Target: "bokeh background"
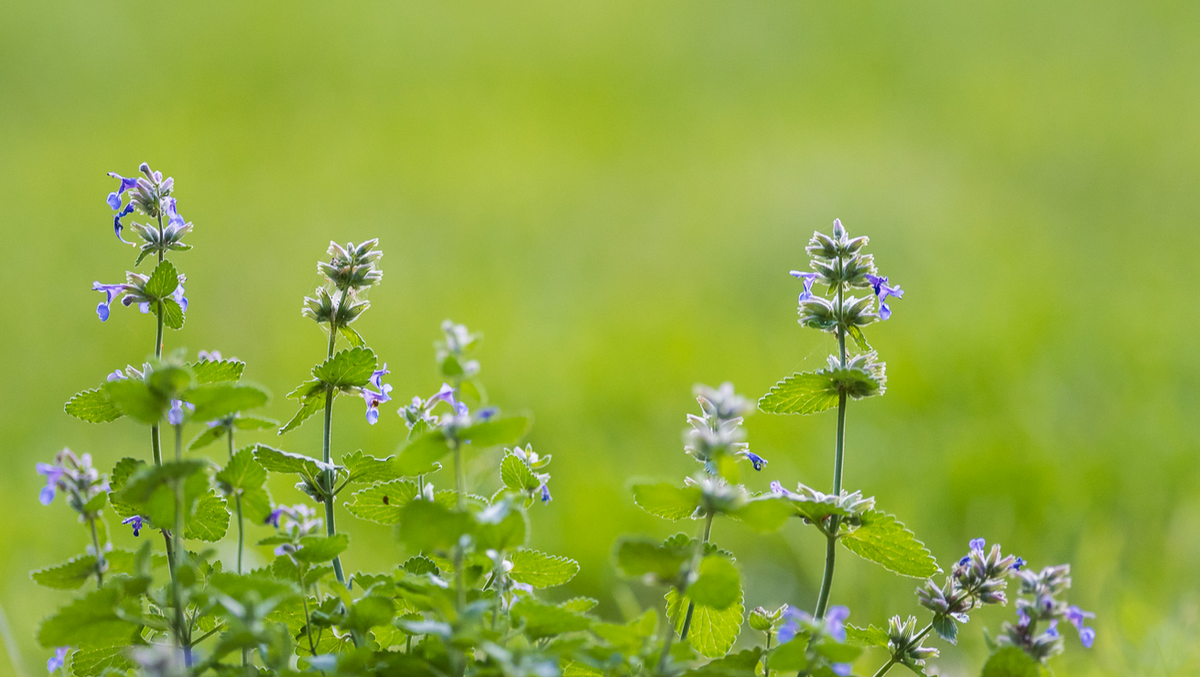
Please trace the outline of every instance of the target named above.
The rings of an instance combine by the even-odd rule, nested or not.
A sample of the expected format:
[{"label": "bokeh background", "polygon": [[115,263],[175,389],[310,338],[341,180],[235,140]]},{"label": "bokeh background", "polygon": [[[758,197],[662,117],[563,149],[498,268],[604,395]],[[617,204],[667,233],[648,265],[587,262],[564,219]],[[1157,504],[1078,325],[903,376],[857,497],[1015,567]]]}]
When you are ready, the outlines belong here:
[{"label": "bokeh background", "polygon": [[[985,535],[1039,565],[1071,561],[1076,577],[1071,600],[1098,613],[1096,649],[1082,651],[1071,632],[1058,675],[1198,675],[1198,570],[1200,563],[1200,366],[1195,347],[1200,160],[1200,4],[1151,0],[855,2],[183,3],[178,2],[0,3],[0,219],[6,256],[0,268],[1,372],[0,599],[28,675],[40,675],[46,655],[31,639],[39,619],[69,596],[33,586],[27,572],[79,553],[87,539],[63,505],[39,506],[34,464],[66,445],[108,467],[122,456],[148,456],[144,431],[127,422],[95,427],[62,414],[63,401],[151,349],[152,320],[123,308],[101,325],[90,283],[119,281],[133,257],[111,234],[107,170],[131,174],[143,159],[174,177],[195,250],[174,257],[190,278],[188,326],[167,336],[167,346],[219,350],[249,361],[247,375],[277,393],[268,414],[289,417],[285,394],[323,356],[325,337],[298,313],[328,242],[381,238],[385,278],[359,328],[391,368],[397,403],[438,388],[432,344],[445,317],[484,332],[483,377],[496,404],[535,413],[534,449],[553,454],[553,504],[533,510],[534,545],[579,559],[584,572],[553,596],[594,595],[612,620],[655,593],[617,580],[609,557],[618,534],[687,531],[638,511],[627,488],[630,476],[678,478],[692,469],[679,440],[694,383],[730,381],[755,398],[785,374],[821,365],[833,341],[795,325],[795,280],[807,236],[839,216],[852,232],[869,234],[880,268],[909,292],[871,337],[889,364],[888,395],[851,407],[846,480],[904,519],[944,563],[963,554],[968,538]],[[721,522],[714,538],[742,556],[749,606],[814,603],[823,542],[796,524],[765,538]],[[771,464],[748,482],[830,484],[834,416],[750,418],[750,442]],[[861,623],[918,611],[910,582],[844,554],[832,595]],[[335,449],[391,454],[406,432],[391,407],[373,428],[349,400],[337,410]],[[405,555],[389,530],[342,515],[352,538],[349,569],[387,569]],[[940,661],[941,675],[975,675],[986,653],[980,631],[1011,616],[1010,608],[982,611]],[[291,451],[320,454],[317,424],[275,441]],[[287,482],[278,483],[276,499],[301,500]],[[858,667],[868,675],[883,658],[870,654]],[[0,660],[0,675],[15,674],[11,654]],[[114,528],[118,546],[134,539]]]}]

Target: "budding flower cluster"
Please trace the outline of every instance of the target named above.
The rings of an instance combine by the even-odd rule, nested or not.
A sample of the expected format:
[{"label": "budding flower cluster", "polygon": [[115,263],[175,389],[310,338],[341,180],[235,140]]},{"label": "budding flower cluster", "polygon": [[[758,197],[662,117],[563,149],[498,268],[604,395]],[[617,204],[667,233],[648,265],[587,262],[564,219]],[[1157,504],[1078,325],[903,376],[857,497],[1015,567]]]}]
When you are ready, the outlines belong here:
[{"label": "budding flower cluster", "polygon": [[[97,305],[96,312],[102,322],[109,318],[113,302],[119,299],[126,308],[136,303],[143,314],[149,313],[151,304],[159,300],[146,292],[146,286],[150,279],[147,275],[126,271],[126,282],[111,284],[93,283],[92,289],[105,295],[105,299]],[[185,313],[188,306],[184,285],[187,279],[184,274],[178,274],[178,285],[170,296],[180,307]]]},{"label": "budding flower cluster", "polygon": [[275,550],[276,556],[294,553],[299,548],[298,543],[301,538],[319,533],[323,524],[323,520],[317,516],[313,508],[303,504],[299,504],[292,506],[279,505],[269,514],[264,523],[272,526],[281,531],[280,536],[287,538],[289,542],[282,543]]},{"label": "budding flower cluster", "polygon": [[98,471],[93,467],[90,454],[84,454],[78,458],[70,449],[64,449],[55,456],[53,464],[40,463],[36,465],[37,472],[46,478],[46,483],[39,493],[39,500],[44,505],[49,505],[54,499],[59,491],[65,491],[67,504],[86,518],[89,512],[88,505],[94,497],[108,490],[108,483],[100,478]]},{"label": "budding flower cluster", "polygon": [[[1005,622],[996,643],[1001,646],[1017,646],[1033,658],[1042,662],[1063,651],[1063,640],[1057,628],[1061,621],[1066,621],[1076,628],[1081,643],[1089,649],[1093,646],[1096,636],[1095,628],[1086,627],[1086,621],[1095,617],[1094,613],[1084,611],[1057,598],[1071,586],[1070,565],[1045,567],[1040,571],[1022,571],[1017,574],[1020,580],[1020,597],[1017,602],[1018,623],[1014,624]],[[1039,631],[1038,625],[1046,622],[1045,630]]]},{"label": "budding flower cluster", "polygon": [[839,518],[839,524],[852,528],[861,525],[862,514],[875,510],[875,497],[864,497],[861,491],[857,490],[852,492],[843,489],[839,494],[826,494],[803,484],[799,482],[796,492],[785,489],[779,481],[772,481],[769,486],[774,494],[796,501],[800,501],[825,505],[843,511],[848,514]]},{"label": "budding flower cluster", "polygon": [[357,245],[350,243],[344,246],[331,242],[328,251],[330,262],[318,262],[318,271],[326,280],[327,284],[317,289],[313,297],[305,297],[301,314],[321,324],[329,324],[332,330],[348,327],[370,306],[369,301],[362,297],[369,288],[380,282],[383,273],[376,265],[383,251],[375,249],[379,239],[372,239]]},{"label": "budding flower cluster", "polygon": [[910,616],[903,622],[899,616],[894,616],[889,619],[888,638],[888,648],[897,662],[906,666],[921,674],[920,668],[924,666],[926,660],[938,657],[939,653],[937,648],[922,646],[923,635],[916,630],[917,617]]},{"label": "budding flower cluster", "polygon": [[988,604],[1007,604],[1005,592],[1008,577],[1019,570],[1025,562],[1016,556],[1002,554],[1000,546],[996,544],[987,551],[984,539],[972,539],[969,544],[970,552],[957,563],[941,588],[931,580],[916,592],[921,605],[934,613],[937,619],[951,619],[961,622],[968,622],[970,611]]},{"label": "budding flower cluster", "polygon": [[472,379],[479,374],[481,366],[478,360],[470,358],[469,354],[479,347],[482,339],[482,334],[471,332],[466,326],[447,319],[442,324],[443,340],[435,342],[436,360],[443,376],[457,383]]},{"label": "budding flower cluster", "polygon": [[[798,299],[799,307],[799,323],[804,326],[843,335],[847,332],[857,331],[875,321],[886,320],[892,313],[885,301],[888,297],[902,298],[903,290],[888,285],[888,278],[877,276],[873,255],[861,253],[868,241],[866,236],[851,238],[839,220],[835,220],[832,237],[816,231],[805,250],[810,258],[810,272],[794,270],[791,274],[803,282],[804,288]],[[874,296],[857,297],[846,295],[845,291],[853,289],[871,289]],[[818,283],[828,288],[830,298],[815,295],[812,288]]]},{"label": "budding flower cluster", "polygon": [[707,472],[717,475],[719,463],[726,458],[744,458],[750,461],[755,470],[761,470],[767,460],[749,451],[749,445],[744,442],[746,434],[742,426],[745,415],[754,412],[754,403],[735,392],[732,383],[726,382],[716,389],[698,384],[694,389],[694,394],[704,413],[700,416],[688,414],[689,428],[684,431],[685,452],[704,465]]}]

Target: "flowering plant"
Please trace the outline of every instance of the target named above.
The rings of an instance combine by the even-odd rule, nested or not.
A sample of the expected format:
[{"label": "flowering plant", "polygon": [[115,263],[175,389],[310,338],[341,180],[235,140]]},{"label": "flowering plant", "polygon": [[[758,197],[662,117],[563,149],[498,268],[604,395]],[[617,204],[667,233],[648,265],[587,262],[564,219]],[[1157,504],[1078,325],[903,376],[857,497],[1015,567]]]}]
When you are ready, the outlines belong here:
[{"label": "flowering plant", "polygon": [[[108,199],[118,240],[138,248],[133,268],[150,258],[152,270],[126,273],[124,283],[92,285],[105,296],[96,313],[106,322],[116,299],[155,318],[154,348],[141,364],[112,370],[100,386],[78,393],[65,405],[66,413],[94,424],[124,421],[149,428],[149,458],[122,458],[103,476],[88,455],[64,450],[36,469],[46,480],[38,499],[49,506],[59,494],[87,528],[87,552],[67,562],[32,573],[36,583],[63,591],[95,585],[42,622],[37,640],[53,653],[46,668],[83,677],[206,675],[287,676],[309,671],[341,675],[618,676],[849,675],[870,650],[883,656],[877,676],[900,664],[921,675],[938,650],[925,644],[932,632],[951,644],[976,607],[1007,603],[1007,583],[1018,579],[1017,621],[1003,625],[984,673],[993,676],[1040,674],[1048,660],[1063,649],[1060,621],[1074,625],[1085,647],[1096,639],[1087,613],[1061,599],[1071,580],[1066,565],[1031,571],[1024,561],[976,538],[939,586],[937,562],[915,535],[861,491],[844,488],[847,403],[885,393],[885,368],[863,330],[893,314],[887,300],[903,298],[903,291],[878,274],[865,237],[852,238],[837,221],[830,236],[816,232],[808,246],[809,270],[791,273],[800,280],[799,323],[835,335],[839,349],[824,368],[784,378],[755,404],[728,384],[694,389],[700,413],[688,414],[682,449],[697,465],[681,482],[634,482],[636,505],[665,520],[697,522],[695,537],[681,532],[663,541],[630,535],[615,545],[615,565],[621,575],[665,590],[664,609],[647,609],[626,623],[604,621],[593,612],[598,600],[580,597],[552,604],[537,591],[568,583],[580,569],[575,560],[529,548],[528,513],[551,505],[550,456],[520,443],[531,425],[525,416],[504,414],[489,402],[477,353],[482,336],[447,320],[434,351],[443,386],[398,408],[399,453],[379,457],[336,449],[332,433],[336,400],[362,398],[366,424],[377,425],[392,398],[387,369],[355,327],[382,275],[379,241],[331,245],[317,268],[324,282],[303,302],[301,313],[328,333],[327,351],[287,398],[296,402],[296,413],[283,425],[255,413],[269,401],[267,390],[243,379],[246,363],[211,352],[164,351],[164,330],[182,330],[188,308],[183,275],[167,256],[191,249],[182,240],[194,227],[179,215],[173,180],[142,164],[139,178],[123,178]],[[812,613],[788,604],[745,611],[739,560],[713,540],[714,528],[732,520],[764,533],[793,522],[813,527],[826,538],[825,573]],[[743,470],[762,472],[769,461],[748,445],[745,418],[752,413],[813,414],[838,409],[832,491],[774,481],[770,493],[755,493],[740,483]],[[894,616],[883,626],[852,626],[846,606],[830,605],[838,546],[900,575],[925,580],[916,597],[932,617],[922,630],[914,616]],[[335,526],[343,514],[395,527],[405,557],[389,572],[355,572],[349,538]],[[239,447],[242,434],[293,431],[322,412],[321,454],[296,453],[261,441]],[[503,449],[489,482],[469,484],[464,460],[489,448]],[[109,515],[144,541],[137,551],[114,549],[109,540]],[[298,494],[280,503],[265,488],[270,473],[293,477]],[[247,566],[245,540],[253,531],[272,558],[263,566]],[[209,545],[223,540],[236,531],[236,558],[223,559]],[[201,451],[224,441],[218,462]],[[138,245],[121,237],[125,226],[142,240]],[[751,629],[735,651],[743,625]]]}]

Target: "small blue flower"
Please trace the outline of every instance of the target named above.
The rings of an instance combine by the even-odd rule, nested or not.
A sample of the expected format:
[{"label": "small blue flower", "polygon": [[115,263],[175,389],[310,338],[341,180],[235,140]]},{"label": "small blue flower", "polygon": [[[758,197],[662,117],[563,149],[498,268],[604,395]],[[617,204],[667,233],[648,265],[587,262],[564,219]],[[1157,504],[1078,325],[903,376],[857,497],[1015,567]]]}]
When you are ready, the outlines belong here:
[{"label": "small blue flower", "polygon": [[182,227],[187,224],[184,219],[178,213],[176,209],[176,199],[172,197],[167,199],[167,207],[168,221],[169,225],[177,228]]},{"label": "small blue flower", "polygon": [[[366,418],[369,424],[374,425],[378,420],[379,416],[379,412],[378,408],[381,403],[385,403],[391,400],[390,393],[393,387],[389,384],[382,384],[381,392],[376,392],[366,388],[362,388],[360,392],[367,405]],[[372,376],[372,382],[376,380],[376,376]],[[379,379],[383,378],[380,374]]]},{"label": "small blue flower", "polygon": [[135,515],[125,519],[120,523],[128,525],[132,528],[133,536],[138,537],[143,526],[144,518],[139,515]]},{"label": "small blue flower", "polygon": [[390,374],[390,370],[388,370],[386,361],[380,369],[373,371],[369,381],[377,389],[375,390],[383,391],[384,387],[382,381],[383,376]]},{"label": "small blue flower", "polygon": [[830,667],[832,672],[840,677],[846,677],[851,674],[853,665],[849,663],[833,663]]},{"label": "small blue flower", "polygon": [[64,468],[60,466],[43,463],[37,463],[36,468],[37,472],[46,477],[46,485],[39,491],[39,500],[44,505],[48,505],[52,502],[56,495],[57,487],[58,482],[65,476],[66,472]]},{"label": "small blue flower", "polygon": [[96,308],[97,313],[102,322],[107,320],[110,314],[110,307],[112,302],[116,300],[129,289],[126,284],[102,284],[97,281],[93,283],[92,289],[105,294],[105,300],[99,303]]},{"label": "small blue flower", "polygon": [[135,244],[128,241],[125,241],[121,235],[121,232],[124,226],[121,222],[121,219],[133,212],[134,206],[131,201],[126,207],[114,215],[113,221],[115,234],[122,243],[133,245]]},{"label": "small blue flower", "polygon": [[194,405],[176,399],[171,401],[171,405],[167,416],[168,422],[172,425],[182,425],[184,418],[184,413],[183,409],[185,406],[190,410],[194,411]]},{"label": "small blue flower", "polygon": [[54,654],[47,662],[47,668],[48,672],[52,673],[63,668],[67,655],[70,651],[70,647],[57,647]]},{"label": "small blue flower", "polygon": [[970,556],[968,555],[963,557],[959,560],[959,566],[964,566],[968,564],[970,560]]},{"label": "small blue flower", "polygon": [[486,407],[478,411],[476,418],[481,421],[486,421],[490,419],[498,413],[498,408],[493,406],[491,407]]},{"label": "small blue flower", "polygon": [[846,636],[845,622],[850,614],[850,610],[844,606],[834,606],[829,608],[824,618],[826,626],[826,630],[830,636],[838,642],[845,642]]},{"label": "small blue flower", "polygon": [[1072,605],[1067,608],[1066,616],[1067,620],[1077,628],[1081,643],[1087,648],[1092,648],[1096,635],[1095,630],[1085,626],[1085,620],[1095,618],[1095,614],[1081,610],[1078,606]]},{"label": "small blue flower", "polygon": [[799,495],[784,488],[779,481],[772,481],[770,484],[771,493],[789,498],[799,498]]},{"label": "small blue flower", "polygon": [[1057,629],[1058,621],[1056,620],[1051,620],[1045,632],[1046,635],[1053,638],[1058,638],[1060,634]]},{"label": "small blue flower", "polygon": [[981,538],[977,538],[969,541],[969,546],[970,550],[975,551],[983,552],[985,548],[986,544],[985,539]]},{"label": "small blue flower", "polygon": [[880,307],[878,314],[881,321],[889,319],[891,315],[891,309],[885,302],[888,297],[903,298],[904,291],[898,286],[892,287],[888,285],[888,277],[883,277],[870,274],[865,276],[871,285]]},{"label": "small blue flower", "polygon": [[281,516],[285,513],[285,509],[281,507],[282,508],[277,508],[271,511],[267,518],[265,519],[264,523],[272,526],[275,528],[279,528]]},{"label": "small blue flower", "polygon": [[540,486],[541,499],[544,504],[548,504],[552,500],[550,491],[547,484],[543,481]]},{"label": "small blue flower", "polygon": [[787,620],[780,628],[777,636],[780,644],[786,643],[795,638],[799,631],[801,623],[811,623],[813,617],[805,611],[790,606],[784,611],[784,616]]},{"label": "small blue flower", "polygon": [[181,274],[179,276],[179,283],[172,295],[173,298],[180,307],[182,311],[186,312],[188,308],[188,300],[185,295],[184,283],[187,277]]},{"label": "small blue flower", "polygon": [[1013,570],[1019,571],[1028,564],[1024,559],[1020,557],[1016,557],[1015,561],[1010,568]]},{"label": "small blue flower", "polygon": [[761,471],[763,466],[767,464],[767,460],[751,452],[747,451],[743,453],[747,459],[752,463],[753,468],[757,471]]},{"label": "small blue flower", "polygon": [[126,377],[123,371],[118,369],[108,375],[106,379],[109,382],[111,382],[125,379]]},{"label": "small blue flower", "polygon": [[802,280],[804,285],[804,290],[799,296],[798,301],[801,302],[813,297],[812,290],[813,285],[819,276],[817,273],[806,273],[794,270],[789,274]]}]

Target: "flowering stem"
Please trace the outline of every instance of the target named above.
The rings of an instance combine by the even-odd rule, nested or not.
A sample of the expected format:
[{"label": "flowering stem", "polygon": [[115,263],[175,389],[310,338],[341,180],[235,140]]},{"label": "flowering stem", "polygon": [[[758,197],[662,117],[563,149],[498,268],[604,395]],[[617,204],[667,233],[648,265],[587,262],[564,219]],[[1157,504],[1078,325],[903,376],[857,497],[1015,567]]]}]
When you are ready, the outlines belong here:
[{"label": "flowering stem", "polygon": [[[334,472],[326,470],[327,492],[325,500],[327,535],[332,538],[336,533],[333,490],[335,482]],[[332,408],[335,394],[331,391],[327,393],[325,408],[323,445],[323,459],[326,464],[331,464],[331,440]],[[330,334],[327,352],[327,359],[333,357],[338,329],[337,320],[330,320]],[[334,571],[338,582],[348,587],[339,554],[333,560]],[[347,292],[343,292],[336,315],[340,315]]]},{"label": "flowering stem", "polygon": [[896,662],[896,659],[893,657],[886,663],[875,673],[873,677],[883,677],[890,669]]},{"label": "flowering stem", "polygon": [[[177,478],[174,482],[174,490],[176,498],[175,528],[172,534],[172,543],[174,551],[175,571],[179,569],[184,553],[182,541],[184,529],[184,481]],[[184,650],[185,664],[191,667],[191,655],[189,642],[185,636],[184,621],[184,612],[181,593],[177,578],[172,585],[174,608],[176,645]],[[175,454],[176,462],[182,462],[182,425],[175,425]]]},{"label": "flowering stem", "polygon": [[[882,677],[898,662],[896,657],[894,656],[875,673],[873,677]],[[915,646],[928,634],[933,627],[931,622],[915,636],[910,642],[910,646]]]},{"label": "flowering stem", "polygon": [[771,632],[767,630],[766,635],[765,649],[762,657],[763,669],[763,673],[764,677],[769,677],[770,673],[769,666],[769,653],[771,648],[772,636]]},{"label": "flowering stem", "polygon": [[[696,556],[693,559],[692,571],[694,572],[703,556],[703,550],[705,545],[709,542],[714,514],[709,512],[704,523],[702,540],[698,545]],[[681,632],[681,641],[686,640],[690,627],[694,611],[694,602],[689,600],[689,602]]]},{"label": "flowering stem", "polygon": [[[830,596],[836,557],[836,541],[840,522],[838,516],[832,516],[827,537],[825,565],[817,606],[814,615],[818,619],[823,618]],[[845,442],[845,427],[847,398],[844,391],[839,394],[837,430],[836,434],[833,496],[840,496],[842,484]],[[847,361],[845,338],[846,328],[839,325],[837,334],[838,338],[840,366],[845,369]],[[842,312],[844,293],[843,285],[839,284],[837,291],[837,305],[840,313]]]},{"label": "flowering stem", "polygon": [[106,564],[102,549],[100,547],[96,525],[96,517],[90,517],[89,522],[93,543],[96,555],[96,575],[98,588],[103,586],[103,571]]}]

